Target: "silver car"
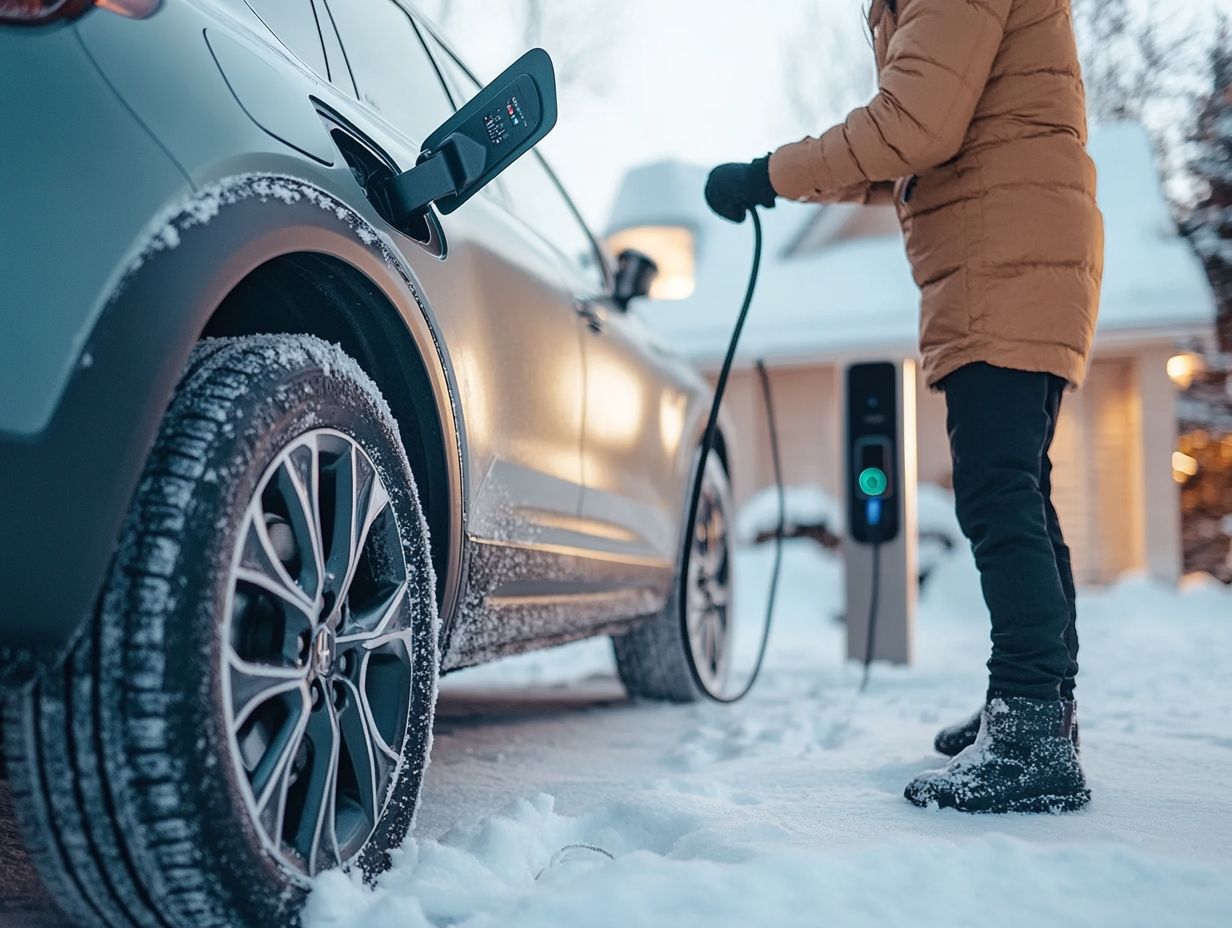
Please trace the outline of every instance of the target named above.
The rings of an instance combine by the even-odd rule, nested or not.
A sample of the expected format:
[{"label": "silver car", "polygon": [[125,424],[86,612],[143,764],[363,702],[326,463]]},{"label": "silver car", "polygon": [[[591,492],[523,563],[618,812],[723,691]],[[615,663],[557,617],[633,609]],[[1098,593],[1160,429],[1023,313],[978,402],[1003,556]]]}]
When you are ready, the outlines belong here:
[{"label": "silver car", "polygon": [[[729,658],[728,485],[723,440],[708,466],[697,525],[685,527],[686,500],[710,391],[699,375],[652,338],[629,303],[645,293],[652,267],[631,253],[613,270],[545,162],[533,151],[448,204],[408,206],[399,186],[427,157],[423,142],[483,89],[415,10],[396,0],[13,0],[0,3],[0,280],[0,585],[5,764],[28,848],[55,900],[79,923],[113,928],[292,924],[314,873],[344,865],[375,875],[410,827],[427,758],[438,673],[595,634],[613,636],[620,675],[633,696],[688,701],[722,685]],[[485,124],[495,145],[502,137],[498,110]]]}]

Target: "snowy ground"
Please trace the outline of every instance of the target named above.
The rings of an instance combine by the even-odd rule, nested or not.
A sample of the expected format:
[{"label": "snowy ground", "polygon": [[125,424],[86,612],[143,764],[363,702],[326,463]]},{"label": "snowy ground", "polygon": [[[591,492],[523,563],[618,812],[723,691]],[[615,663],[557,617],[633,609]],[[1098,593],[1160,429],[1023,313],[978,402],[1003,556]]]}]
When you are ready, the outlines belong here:
[{"label": "snowy ground", "polygon": [[[1137,579],[1081,598],[1083,761],[1094,792],[1092,805],[1076,815],[984,817],[915,809],[900,794],[911,775],[940,763],[929,747],[936,727],[971,712],[981,697],[987,632],[968,556],[946,558],[930,581],[920,612],[918,662],[909,669],[877,666],[868,692],[857,695],[858,668],[841,663],[842,631],[832,620],[840,597],[839,566],[810,541],[791,544],[769,670],[753,696],[739,706],[630,706],[615,683],[605,642],[588,642],[458,674],[445,680],[418,831],[374,891],[339,873],[321,877],[305,920],[308,928],[421,928],[425,926],[600,926],[985,925],[1232,925],[1232,593],[1210,585],[1191,585],[1179,593]],[[759,548],[741,554],[741,609],[759,609],[770,552]]]}]

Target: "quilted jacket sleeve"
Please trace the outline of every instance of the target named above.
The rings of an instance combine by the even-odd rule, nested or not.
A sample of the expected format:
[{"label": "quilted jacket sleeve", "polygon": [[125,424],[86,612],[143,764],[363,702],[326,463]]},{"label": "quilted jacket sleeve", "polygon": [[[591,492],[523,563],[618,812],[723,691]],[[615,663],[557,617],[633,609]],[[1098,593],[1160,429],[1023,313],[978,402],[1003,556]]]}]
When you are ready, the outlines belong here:
[{"label": "quilted jacket sleeve", "polygon": [[857,203],[865,205],[890,205],[893,201],[893,182],[885,181],[886,182],[866,183],[840,192],[832,198],[833,202],[848,203]]},{"label": "quilted jacket sleeve", "polygon": [[852,111],[844,122],[821,135],[783,146],[773,153],[770,163],[771,182],[779,194],[792,199],[832,201],[855,188],[923,172],[952,158],[959,150],[1002,41],[1005,24],[1014,0],[900,0],[898,25],[890,41],[879,77],[880,90],[868,104]]}]

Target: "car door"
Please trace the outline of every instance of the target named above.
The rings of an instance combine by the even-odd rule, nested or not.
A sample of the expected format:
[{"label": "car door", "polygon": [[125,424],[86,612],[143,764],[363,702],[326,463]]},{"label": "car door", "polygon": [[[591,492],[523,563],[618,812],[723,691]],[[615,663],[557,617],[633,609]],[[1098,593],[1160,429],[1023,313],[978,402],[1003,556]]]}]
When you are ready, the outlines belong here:
[{"label": "car door", "polygon": [[584,340],[587,384],[583,454],[583,517],[594,529],[606,549],[673,565],[677,559],[687,477],[693,460],[691,400],[698,392],[701,378],[648,329],[636,310],[622,309],[608,299],[594,299],[588,305],[589,336]]},{"label": "car door", "polygon": [[[586,385],[583,413],[582,476],[585,486],[576,530],[587,548],[627,557],[654,567],[674,565],[679,534],[685,475],[692,461],[692,448],[682,447],[690,398],[702,384],[695,371],[664,347],[636,312],[620,308],[609,297],[611,282],[592,236],[543,158],[536,152],[510,167],[500,179],[501,189],[516,214],[556,249],[585,327],[583,338]],[[429,46],[454,94],[466,99],[478,90],[478,83],[436,37],[428,35]]]},{"label": "car door", "polygon": [[[572,295],[562,279],[557,254],[545,243],[527,234],[494,191],[485,191],[448,216],[440,217],[449,260],[436,262],[413,254],[413,263],[443,332],[456,377],[466,433],[466,468],[470,505],[466,530],[474,537],[514,545],[553,543],[577,517],[582,491],[581,447],[584,380],[580,325]],[[338,35],[358,97],[346,114],[403,170],[415,164],[421,140],[454,111],[453,103],[407,9],[392,0],[315,0]]]},{"label": "car door", "polygon": [[[690,386],[696,391],[697,375],[660,347],[636,314],[619,309],[609,298],[610,279],[592,236],[543,158],[536,151],[510,167],[500,178],[500,190],[517,216],[555,249],[585,327],[583,339],[586,385],[583,407],[582,476],[585,485],[576,531],[587,548],[613,554],[624,554],[659,566],[674,562],[680,515],[681,474],[680,447]],[[434,35],[428,34],[429,46],[456,98],[467,99],[479,90],[479,84]]]},{"label": "car door", "polygon": [[580,524],[590,547],[663,565],[674,563],[679,527],[679,498],[682,481],[675,463],[680,446],[687,401],[687,369],[668,353],[651,349],[654,343],[637,315],[619,309],[608,296],[609,282],[597,257],[596,245],[557,181],[542,159],[529,159],[507,172],[504,181],[517,210],[548,238],[566,259],[579,313],[585,324],[583,343],[586,382],[582,452],[583,495]]},{"label": "car door", "polygon": [[699,378],[691,368],[663,346],[634,311],[622,309],[610,297],[610,282],[594,240],[546,162],[536,154],[509,168],[502,180],[517,213],[556,247],[563,259],[578,311],[585,324],[583,343],[586,385],[583,414],[582,475],[584,486],[579,526],[589,548],[624,555],[655,567],[674,564],[680,527],[683,477],[691,462],[691,449],[682,447],[690,396],[698,391]]}]

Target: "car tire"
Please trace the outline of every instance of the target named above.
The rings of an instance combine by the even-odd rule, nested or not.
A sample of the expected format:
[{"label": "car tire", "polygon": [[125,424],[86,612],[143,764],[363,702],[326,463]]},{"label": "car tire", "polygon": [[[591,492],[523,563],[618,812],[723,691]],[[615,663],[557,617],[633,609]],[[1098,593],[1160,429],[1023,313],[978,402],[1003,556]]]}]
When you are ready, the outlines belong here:
[{"label": "car tire", "polygon": [[[619,677],[632,698],[683,703],[723,694],[730,664],[732,627],[728,618],[731,606],[732,570],[729,547],[734,510],[726,467],[716,453],[708,456],[700,501],[693,527],[685,534],[684,545],[671,597],[663,611],[630,631],[612,638]],[[722,603],[700,603],[718,607],[712,618],[717,632],[711,640],[717,650],[707,649],[706,639],[685,616],[692,603],[696,617],[699,605],[696,599],[709,586],[721,587]],[[713,577],[703,577],[698,567],[712,550],[716,560]]]},{"label": "car tire", "polygon": [[[438,666],[435,588],[426,527],[409,464],[390,411],[369,377],[337,347],[303,335],[206,340],[194,351],[146,464],[97,608],[62,661],[5,706],[7,763],[23,837],[51,895],[76,923],[114,928],[224,928],[295,925],[313,873],[340,863],[371,877],[389,866],[388,852],[402,841],[411,824],[429,751]],[[296,842],[309,838],[307,860]]]}]

